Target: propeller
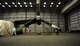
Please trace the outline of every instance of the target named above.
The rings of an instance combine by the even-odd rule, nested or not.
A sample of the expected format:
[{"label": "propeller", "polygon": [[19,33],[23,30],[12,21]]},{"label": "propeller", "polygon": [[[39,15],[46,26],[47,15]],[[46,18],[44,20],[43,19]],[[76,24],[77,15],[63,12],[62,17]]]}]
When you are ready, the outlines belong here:
[{"label": "propeller", "polygon": [[57,31],[57,33],[62,31],[60,28],[53,24],[48,22],[49,21],[46,21],[42,19],[41,20],[40,13],[40,0],[36,0],[36,6],[37,14],[36,18],[33,19],[23,24],[17,28],[19,30],[23,28],[24,26],[27,27],[32,24],[36,24],[35,23],[39,25],[42,23],[40,22],[43,22],[52,27],[56,29]]}]

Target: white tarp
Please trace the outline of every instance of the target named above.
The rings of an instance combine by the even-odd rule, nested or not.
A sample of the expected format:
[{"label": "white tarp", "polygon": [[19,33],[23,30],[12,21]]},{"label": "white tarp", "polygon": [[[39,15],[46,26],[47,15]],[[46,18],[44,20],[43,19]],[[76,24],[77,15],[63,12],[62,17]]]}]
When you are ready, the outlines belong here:
[{"label": "white tarp", "polygon": [[12,33],[13,27],[14,29],[14,24],[10,21],[0,20],[0,35],[2,36],[9,35],[7,34],[11,35]]}]

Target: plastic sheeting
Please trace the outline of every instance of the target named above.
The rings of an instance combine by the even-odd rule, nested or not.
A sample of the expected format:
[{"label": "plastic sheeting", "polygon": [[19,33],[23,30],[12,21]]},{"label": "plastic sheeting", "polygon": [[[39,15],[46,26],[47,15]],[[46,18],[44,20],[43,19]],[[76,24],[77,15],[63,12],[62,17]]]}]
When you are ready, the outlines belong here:
[{"label": "plastic sheeting", "polygon": [[12,31],[14,27],[14,24],[12,22],[3,20],[0,20],[0,34],[1,36],[5,36],[9,34],[10,36],[12,33]]}]

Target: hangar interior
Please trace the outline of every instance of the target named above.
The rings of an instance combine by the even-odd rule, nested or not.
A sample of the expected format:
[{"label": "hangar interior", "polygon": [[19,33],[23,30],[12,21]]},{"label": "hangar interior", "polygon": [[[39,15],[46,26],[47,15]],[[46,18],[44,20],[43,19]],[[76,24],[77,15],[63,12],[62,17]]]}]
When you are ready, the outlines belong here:
[{"label": "hangar interior", "polygon": [[[80,7],[80,1],[78,0],[40,0],[40,13],[41,19],[45,20],[51,23],[52,23],[62,29],[62,32],[73,31],[79,31],[80,29],[80,9],[79,11]],[[28,20],[36,18],[37,14],[37,10],[38,10],[36,2],[38,0],[0,0],[0,19],[3,20],[14,21],[18,20],[16,21],[21,20]],[[40,25],[34,24],[33,24],[29,26],[31,28],[31,32],[46,32],[50,31],[51,32],[55,32],[55,30],[53,28],[42,22],[41,23]]]},{"label": "hangar interior", "polygon": [[[80,46],[80,0],[0,0],[0,37],[1,35],[0,40],[0,46]],[[15,33],[11,31],[14,29],[15,26],[17,30],[16,31],[16,33],[19,33],[22,35],[11,35],[12,32],[12,34]],[[54,30],[57,29],[59,30],[60,28],[62,31],[60,33],[57,30]],[[19,32],[17,32],[18,30],[18,29],[22,29],[23,30],[19,30]],[[30,29],[28,32],[27,29],[30,28]],[[59,34],[57,35],[56,35],[58,32]],[[8,35],[9,33],[10,35],[10,36]],[[37,35],[34,35],[35,34]],[[8,36],[5,36],[6,35]]]}]

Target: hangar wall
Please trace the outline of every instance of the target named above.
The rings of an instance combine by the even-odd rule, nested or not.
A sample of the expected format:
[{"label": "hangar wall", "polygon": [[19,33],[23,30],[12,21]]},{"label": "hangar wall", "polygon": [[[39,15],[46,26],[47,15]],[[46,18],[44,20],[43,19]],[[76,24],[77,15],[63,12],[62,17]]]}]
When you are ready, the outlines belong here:
[{"label": "hangar wall", "polygon": [[75,31],[80,30],[80,8],[78,9],[77,10],[70,13],[68,17],[68,23],[69,31]]},{"label": "hangar wall", "polygon": [[[0,13],[0,19],[13,21],[18,20],[32,19],[35,17],[36,17],[36,13],[35,9],[22,9],[18,8],[20,9],[13,9],[9,10],[9,9],[4,10],[1,12]],[[45,7],[44,9],[42,9],[40,14],[42,19],[43,19],[50,22],[50,23],[54,23],[53,24],[60,27],[63,31],[64,32],[65,31],[65,27],[64,16],[60,14],[58,14],[56,10],[48,9],[46,11]],[[53,28],[42,22],[41,25],[34,24],[30,25],[30,27],[33,33],[34,32],[55,32],[55,30]]]}]

